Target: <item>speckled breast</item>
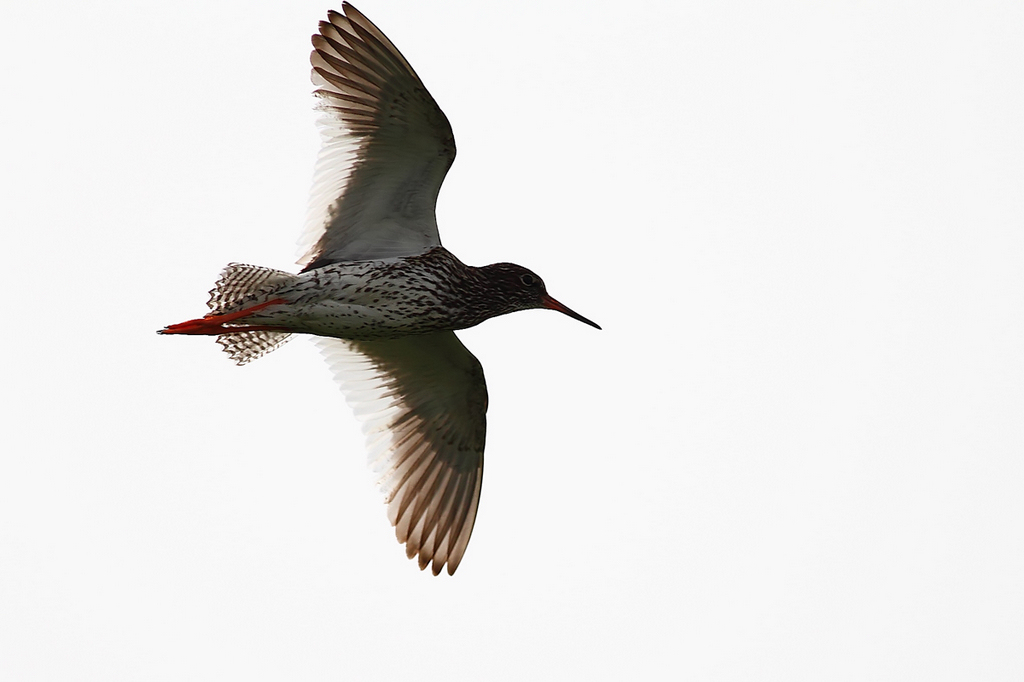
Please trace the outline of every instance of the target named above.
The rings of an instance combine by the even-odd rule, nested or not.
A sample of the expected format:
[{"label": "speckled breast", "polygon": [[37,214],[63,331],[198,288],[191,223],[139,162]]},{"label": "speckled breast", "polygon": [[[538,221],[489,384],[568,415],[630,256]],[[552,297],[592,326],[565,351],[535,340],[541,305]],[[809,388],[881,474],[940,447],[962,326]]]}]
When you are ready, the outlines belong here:
[{"label": "speckled breast", "polygon": [[269,298],[284,298],[288,303],[269,307],[245,320],[250,324],[278,325],[293,332],[360,340],[396,338],[409,335],[462,328],[468,325],[461,319],[460,290],[472,285],[473,271],[441,247],[437,247],[416,256],[381,260],[332,263],[301,274],[295,281],[267,294]]}]

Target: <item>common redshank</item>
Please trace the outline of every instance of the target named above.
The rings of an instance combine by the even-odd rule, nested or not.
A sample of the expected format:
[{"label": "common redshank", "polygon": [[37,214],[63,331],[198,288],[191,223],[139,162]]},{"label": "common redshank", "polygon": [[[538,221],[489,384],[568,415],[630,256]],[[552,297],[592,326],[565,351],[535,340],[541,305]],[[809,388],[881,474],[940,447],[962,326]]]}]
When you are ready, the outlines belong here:
[{"label": "common redshank", "polygon": [[207,316],[166,327],[161,334],[211,335],[240,366],[280,346],[295,333],[314,335],[348,401],[364,424],[372,469],[378,472],[391,522],[410,559],[417,555],[420,568],[453,574],[462,559],[474,526],[481,489],[487,396],[482,366],[453,333],[499,315],[532,308],[554,309],[600,330],[599,326],[550,297],[540,276],[517,264],[501,263],[480,267],[466,266],[441,245],[435,217],[436,196],[456,153],[451,125],[410,65],[383,33],[348,2],[341,13],[331,11],[312,39],[312,79],[319,102],[322,148],[318,156],[297,274],[252,265],[228,264],[211,292]]}]

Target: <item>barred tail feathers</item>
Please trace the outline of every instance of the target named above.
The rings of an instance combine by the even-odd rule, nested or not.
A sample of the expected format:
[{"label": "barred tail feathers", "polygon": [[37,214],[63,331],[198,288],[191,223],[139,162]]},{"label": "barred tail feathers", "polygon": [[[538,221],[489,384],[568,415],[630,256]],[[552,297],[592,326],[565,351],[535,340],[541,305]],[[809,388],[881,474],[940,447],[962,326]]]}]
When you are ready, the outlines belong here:
[{"label": "barred tail feathers", "polygon": [[234,263],[229,263],[221,272],[207,303],[212,315],[234,312],[243,306],[237,305],[244,303],[260,303],[260,294],[268,294],[281,285],[294,281],[298,276],[287,272],[264,267]]},{"label": "barred tail feathers", "polygon": [[221,334],[216,337],[216,341],[239,366],[246,364],[278,348],[290,339],[292,335],[288,332],[266,331],[245,331]]},{"label": "barred tail feathers", "polygon": [[[230,313],[251,303],[257,303],[279,286],[293,281],[297,276],[288,272],[257,266],[233,263],[224,267],[207,303],[212,315]],[[244,365],[274,350],[290,339],[291,333],[265,330],[224,333],[217,336],[216,341],[238,365]]]}]

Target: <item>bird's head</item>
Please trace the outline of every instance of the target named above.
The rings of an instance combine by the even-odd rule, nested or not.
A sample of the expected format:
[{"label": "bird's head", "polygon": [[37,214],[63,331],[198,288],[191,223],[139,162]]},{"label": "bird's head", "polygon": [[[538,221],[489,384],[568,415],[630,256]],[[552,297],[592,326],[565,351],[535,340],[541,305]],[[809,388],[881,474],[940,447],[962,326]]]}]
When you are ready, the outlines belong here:
[{"label": "bird's head", "polygon": [[478,269],[487,281],[490,296],[500,302],[500,311],[494,314],[502,314],[519,310],[542,308],[558,311],[597,329],[602,329],[599,325],[573,311],[550,296],[547,292],[543,280],[533,272],[526,268],[512,263],[498,263]]}]

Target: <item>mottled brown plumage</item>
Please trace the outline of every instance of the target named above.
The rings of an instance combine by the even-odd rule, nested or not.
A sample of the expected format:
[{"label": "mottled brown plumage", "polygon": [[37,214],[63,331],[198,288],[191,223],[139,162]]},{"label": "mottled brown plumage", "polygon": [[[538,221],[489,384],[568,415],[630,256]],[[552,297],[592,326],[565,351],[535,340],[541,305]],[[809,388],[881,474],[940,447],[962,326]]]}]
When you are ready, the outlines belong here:
[{"label": "mottled brown plumage", "polygon": [[551,298],[539,276],[520,265],[501,263],[480,267],[466,266],[440,245],[434,210],[438,190],[456,154],[449,122],[404,57],[368,19],[345,2],[343,15],[332,11],[313,38],[312,77],[320,104],[323,146],[316,165],[299,275],[252,265],[231,264],[224,269],[209,299],[210,314],[160,330],[165,334],[213,335],[238,365],[246,363],[280,346],[295,333],[314,335],[356,415],[363,421],[373,469],[378,472],[390,519],[410,558],[418,557],[420,567],[453,573],[463,557],[474,525],[481,487],[487,395],[482,366],[452,333],[498,315],[534,308],[554,309],[595,327],[600,327]]}]

